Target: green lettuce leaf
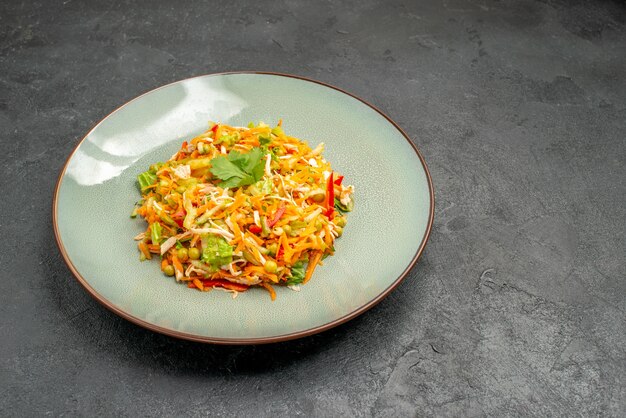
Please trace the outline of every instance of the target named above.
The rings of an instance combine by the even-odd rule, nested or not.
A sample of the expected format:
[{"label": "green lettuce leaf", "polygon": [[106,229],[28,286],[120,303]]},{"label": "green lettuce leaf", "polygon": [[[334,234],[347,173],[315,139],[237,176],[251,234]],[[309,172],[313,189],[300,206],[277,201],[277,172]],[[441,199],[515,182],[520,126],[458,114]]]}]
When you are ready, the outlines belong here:
[{"label": "green lettuce leaf", "polygon": [[151,224],[149,228],[150,228],[151,240],[153,244],[160,245],[162,237],[162,228],[160,223],[156,222]]},{"label": "green lettuce leaf", "polygon": [[147,171],[138,175],[137,179],[139,188],[139,189],[142,193],[147,187],[152,185],[156,183],[157,179],[157,177],[155,173],[151,171]]},{"label": "green lettuce leaf", "polygon": [[294,264],[291,268],[291,277],[289,277],[286,284],[289,285],[293,285],[302,283],[304,279],[306,270],[305,261],[300,260]]},{"label": "green lettuce leaf", "polygon": [[220,266],[228,264],[232,262],[233,247],[229,245],[227,241],[223,237],[213,234],[206,234],[201,236],[202,250],[202,261],[210,266],[214,272],[220,268]]}]

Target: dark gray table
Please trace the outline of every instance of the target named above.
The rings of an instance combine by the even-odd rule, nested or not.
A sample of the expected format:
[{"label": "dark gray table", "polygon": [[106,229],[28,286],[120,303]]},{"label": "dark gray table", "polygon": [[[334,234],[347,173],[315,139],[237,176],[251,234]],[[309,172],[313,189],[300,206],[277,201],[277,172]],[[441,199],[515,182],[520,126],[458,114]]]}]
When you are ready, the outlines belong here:
[{"label": "dark gray table", "polygon": [[[626,8],[625,2],[496,1],[390,2],[227,2],[209,5],[187,2],[3,2],[0,6],[0,114],[1,168],[0,416],[93,415],[428,416],[558,416],[623,415],[626,410]],[[123,102],[162,84],[200,74],[244,69],[294,73],[337,85],[379,106],[404,128],[423,152],[433,175],[437,203],[434,229],[425,253],[403,284],[376,308],[343,326],[310,338],[268,346],[218,347],[179,341],[141,329],[104,309],[85,293],[66,268],[54,242],[50,211],[53,188],[66,156],[94,124]]]}]

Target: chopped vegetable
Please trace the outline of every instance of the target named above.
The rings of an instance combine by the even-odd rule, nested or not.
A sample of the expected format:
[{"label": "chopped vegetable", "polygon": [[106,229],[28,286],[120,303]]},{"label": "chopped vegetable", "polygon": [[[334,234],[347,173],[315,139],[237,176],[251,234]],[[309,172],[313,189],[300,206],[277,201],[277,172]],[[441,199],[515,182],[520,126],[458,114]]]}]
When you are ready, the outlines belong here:
[{"label": "chopped vegetable", "polygon": [[162,227],[160,223],[156,222],[150,225],[151,240],[153,244],[160,244],[162,236]]},{"label": "chopped vegetable", "polygon": [[302,282],[303,284],[309,281],[315,269],[323,254],[321,251],[315,251],[311,256],[306,271],[304,278]]},{"label": "chopped vegetable", "polygon": [[301,260],[297,262],[292,266],[291,271],[291,277],[287,281],[286,285],[293,285],[302,283],[305,277],[305,262]]},{"label": "chopped vegetable", "polygon": [[146,171],[138,175],[137,179],[138,181],[139,188],[141,192],[145,191],[147,188],[155,184],[157,180],[157,177],[155,173],[150,171]]},{"label": "chopped vegetable", "polygon": [[228,243],[224,237],[213,234],[207,234],[202,236],[201,240],[202,244],[202,261],[211,266],[213,270],[217,271],[220,266],[226,265],[232,262],[233,248]]},{"label": "chopped vegetable", "polygon": [[202,280],[203,287],[220,287],[240,292],[246,291],[248,288],[248,286],[242,284],[226,281],[228,280]]},{"label": "chopped vegetable", "polygon": [[251,224],[249,228],[249,231],[255,234],[258,234],[262,232],[262,227],[259,226],[255,224]]},{"label": "chopped vegetable", "polygon": [[326,209],[326,216],[332,221],[334,210],[334,191],[333,172],[331,172],[328,179],[327,186]]},{"label": "chopped vegetable", "polygon": [[268,227],[270,228],[274,226],[280,219],[285,212],[285,207],[284,203],[281,202],[281,203],[272,220],[268,222]]},{"label": "chopped vegetable", "polygon": [[347,205],[344,205],[339,199],[335,198],[334,203],[335,208],[339,211],[344,213],[348,212],[352,212],[354,204],[352,199],[350,199]]}]

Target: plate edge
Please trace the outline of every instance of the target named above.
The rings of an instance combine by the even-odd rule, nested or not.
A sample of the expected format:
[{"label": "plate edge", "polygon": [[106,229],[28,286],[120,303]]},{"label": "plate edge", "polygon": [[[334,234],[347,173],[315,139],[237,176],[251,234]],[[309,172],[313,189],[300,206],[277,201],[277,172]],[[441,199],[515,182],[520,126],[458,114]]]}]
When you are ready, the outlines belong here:
[{"label": "plate edge", "polygon": [[[375,306],[391,293],[405,278],[417,262],[424,250],[431,233],[434,220],[435,199],[432,178],[426,162],[417,147],[401,127],[377,107],[361,98],[338,87],[324,82],[302,76],[284,73],[263,71],[231,71],[199,75],[172,82],[148,91],[126,102],[109,113],[92,127],[75,146],[67,158],[59,174],[54,190],[52,202],[52,217],[54,234],[57,245],[66,264],[74,276],[84,289],[99,303],[119,316],[133,323],[149,330],[173,337],[197,342],[227,345],[249,345],[275,343],[301,338],[323,332],[342,324],[364,313]],[[319,326],[305,330],[276,336],[256,338],[219,338],[205,337],[169,329],[153,324],[127,313],[110,302],[93,289],[78,271],[68,256],[60,236],[58,225],[58,197],[61,185],[69,163],[71,159],[84,141],[97,127],[112,115],[127,105],[149,94],[172,85],[197,78],[227,75],[241,75],[239,74],[268,75],[292,78],[324,86],[348,95],[369,107],[381,115],[398,130],[413,149],[423,166],[427,180],[430,200],[429,217],[425,233],[415,254],[405,269],[394,282],[375,298],[357,309],[335,320]]]}]

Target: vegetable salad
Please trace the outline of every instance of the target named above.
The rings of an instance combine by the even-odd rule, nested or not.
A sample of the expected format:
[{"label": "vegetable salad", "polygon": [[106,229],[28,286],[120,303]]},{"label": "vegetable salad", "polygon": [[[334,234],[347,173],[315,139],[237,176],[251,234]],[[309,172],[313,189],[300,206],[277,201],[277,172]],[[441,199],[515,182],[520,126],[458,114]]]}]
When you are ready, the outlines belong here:
[{"label": "vegetable salad", "polygon": [[334,171],[322,155],[324,143],[312,149],[303,141],[284,133],[281,122],[273,128],[263,123],[246,127],[236,127],[215,123],[206,132],[182,144],[181,149],[166,162],[154,164],[138,176],[138,184],[142,197],[134,209],[131,217],[142,216],[148,224],[147,230],[136,237],[141,261],[160,255],[161,271],[190,287],[203,291],[219,288],[237,294],[253,286],[264,287],[275,300],[274,285],[286,285],[296,290],[310,279],[316,266],[335,251],[335,240],[342,235],[346,222],[346,212],[352,211],[354,187],[344,184],[343,176]]}]

